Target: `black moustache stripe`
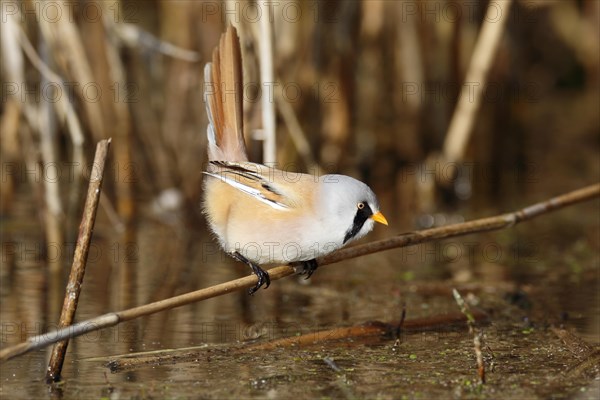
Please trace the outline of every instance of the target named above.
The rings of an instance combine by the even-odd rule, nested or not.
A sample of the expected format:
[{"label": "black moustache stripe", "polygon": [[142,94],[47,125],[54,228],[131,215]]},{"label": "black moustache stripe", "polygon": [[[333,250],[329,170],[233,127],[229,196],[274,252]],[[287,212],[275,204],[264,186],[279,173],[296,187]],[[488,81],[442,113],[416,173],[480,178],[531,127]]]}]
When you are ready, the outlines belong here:
[{"label": "black moustache stripe", "polygon": [[365,201],[365,207],[361,209],[357,209],[352,225],[348,230],[345,235],[344,239],[343,244],[355,237],[359,232],[368,218],[370,218],[373,214],[372,210]]}]

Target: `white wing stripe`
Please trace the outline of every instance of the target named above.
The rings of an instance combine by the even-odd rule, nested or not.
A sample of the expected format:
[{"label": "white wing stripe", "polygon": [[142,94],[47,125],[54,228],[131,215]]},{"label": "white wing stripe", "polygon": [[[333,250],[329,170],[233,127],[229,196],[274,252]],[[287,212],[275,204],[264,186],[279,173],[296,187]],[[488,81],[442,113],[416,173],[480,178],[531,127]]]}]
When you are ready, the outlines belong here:
[{"label": "white wing stripe", "polygon": [[263,195],[261,191],[246,185],[223,175],[212,173],[206,172],[204,171],[203,173],[212,177],[219,179],[223,182],[228,184],[244,193],[245,193],[266,204],[278,210],[284,211],[290,208],[284,204],[278,202],[267,198]]}]

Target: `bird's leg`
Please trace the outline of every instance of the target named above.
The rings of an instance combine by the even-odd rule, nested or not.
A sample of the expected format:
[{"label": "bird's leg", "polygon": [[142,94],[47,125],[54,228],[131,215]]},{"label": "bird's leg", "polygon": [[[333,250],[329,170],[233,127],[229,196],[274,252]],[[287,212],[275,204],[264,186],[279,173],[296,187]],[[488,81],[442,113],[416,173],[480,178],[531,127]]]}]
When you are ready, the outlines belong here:
[{"label": "bird's leg", "polygon": [[301,274],[306,275],[305,279],[309,279],[316,270],[317,270],[318,266],[316,259],[312,259],[307,261],[303,261],[299,264],[301,265],[303,269],[301,273]]},{"label": "bird's leg", "polygon": [[248,265],[252,269],[253,273],[257,276],[258,280],[257,284],[253,287],[248,290],[249,295],[253,295],[261,286],[265,285],[265,289],[270,286],[270,279],[269,274],[257,265],[246,258],[237,251],[234,251],[230,253],[233,258]]}]

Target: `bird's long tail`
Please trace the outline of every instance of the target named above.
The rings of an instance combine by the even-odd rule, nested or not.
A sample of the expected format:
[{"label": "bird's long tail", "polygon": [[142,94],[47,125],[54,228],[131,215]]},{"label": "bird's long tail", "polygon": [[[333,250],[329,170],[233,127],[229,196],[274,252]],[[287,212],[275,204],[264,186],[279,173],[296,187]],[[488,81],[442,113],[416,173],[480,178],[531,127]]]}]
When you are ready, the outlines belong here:
[{"label": "bird's long tail", "polygon": [[209,122],[207,129],[209,161],[247,161],[247,156],[243,132],[243,109],[242,105],[243,93],[243,82],[240,43],[236,28],[230,25],[220,39],[219,46],[214,49],[211,62],[207,63],[204,70],[205,86],[204,94]]}]

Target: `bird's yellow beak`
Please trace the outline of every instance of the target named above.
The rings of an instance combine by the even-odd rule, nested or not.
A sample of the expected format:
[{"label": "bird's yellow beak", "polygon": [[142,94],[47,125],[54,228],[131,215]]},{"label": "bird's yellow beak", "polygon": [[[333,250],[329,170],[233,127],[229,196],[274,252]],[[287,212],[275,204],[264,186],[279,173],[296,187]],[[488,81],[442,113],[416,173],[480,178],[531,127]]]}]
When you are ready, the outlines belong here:
[{"label": "bird's yellow beak", "polygon": [[387,226],[388,224],[387,220],[381,212],[376,212],[378,213],[373,214],[370,218],[377,222],[378,222]]}]

